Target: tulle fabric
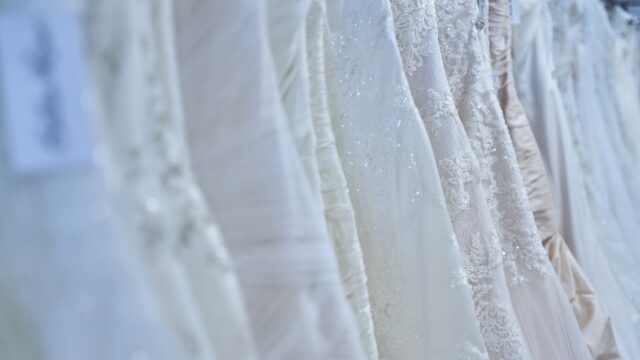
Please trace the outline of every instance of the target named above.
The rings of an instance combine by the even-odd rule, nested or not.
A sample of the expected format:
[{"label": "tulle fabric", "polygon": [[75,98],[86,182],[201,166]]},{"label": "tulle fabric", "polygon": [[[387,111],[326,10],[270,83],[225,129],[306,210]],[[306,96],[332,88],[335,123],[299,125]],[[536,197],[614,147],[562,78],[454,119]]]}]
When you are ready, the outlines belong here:
[{"label": "tulle fabric", "polygon": [[345,299],[337,274],[335,258],[327,234],[319,204],[313,195],[287,125],[276,80],[274,66],[267,36],[265,4],[251,1],[182,1],[174,3],[178,60],[186,117],[186,128],[194,171],[208,201],[220,222],[221,229],[237,268],[258,354],[262,359],[359,359],[363,357],[353,315]]}]

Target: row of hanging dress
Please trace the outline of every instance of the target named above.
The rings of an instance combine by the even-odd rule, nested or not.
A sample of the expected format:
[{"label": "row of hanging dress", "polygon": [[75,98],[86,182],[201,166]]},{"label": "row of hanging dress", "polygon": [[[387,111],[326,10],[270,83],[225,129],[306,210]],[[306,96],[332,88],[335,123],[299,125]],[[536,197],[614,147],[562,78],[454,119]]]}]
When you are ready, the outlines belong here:
[{"label": "row of hanging dress", "polygon": [[[632,251],[610,262],[606,257],[604,249],[609,244],[632,239],[623,235],[620,223],[632,228],[636,222],[631,218],[619,223],[613,214],[611,189],[619,189],[615,196],[624,197],[627,184],[617,184],[616,188],[604,183],[604,170],[593,167],[602,166],[602,148],[612,152],[614,145],[602,136],[609,132],[602,126],[588,133],[583,132],[602,122],[603,116],[597,108],[607,96],[595,94],[596,87],[607,87],[607,78],[595,78],[594,58],[608,66],[608,61],[597,57],[602,53],[586,52],[584,44],[591,44],[603,34],[585,33],[587,27],[592,28],[595,24],[585,25],[586,13],[604,13],[603,5],[597,2],[565,1],[550,3],[521,1],[522,15],[518,24],[514,25],[513,53],[515,58],[518,91],[540,148],[551,179],[555,199],[561,215],[560,229],[565,236],[578,261],[591,281],[605,311],[611,316],[612,328],[621,358],[633,358],[638,356],[637,337],[634,333],[632,319],[634,312],[627,297],[611,269],[611,264],[634,255]],[[610,159],[608,178],[617,177],[617,182],[622,180],[616,160]],[[630,259],[627,271],[633,273],[637,263]],[[629,204],[628,196],[617,205]],[[627,216],[634,216],[629,205]]]},{"label": "row of hanging dress", "polygon": [[[590,130],[565,114],[564,94],[553,78],[551,19],[544,3],[522,2],[523,14],[512,44],[508,0],[400,0],[130,1],[90,1],[83,4],[97,156],[88,171],[25,181],[3,173],[1,190],[11,200],[3,205],[2,266],[2,318],[20,331],[0,331],[0,345],[10,344],[15,359],[447,359],[634,359],[638,353],[626,299],[609,268],[601,238],[607,232],[596,211],[628,211],[636,203],[611,204],[607,186],[618,185],[630,193],[634,183],[611,183],[605,178],[589,181]],[[633,122],[621,115],[612,140],[624,140]],[[624,108],[621,100],[598,112],[617,116]],[[615,225],[618,244],[625,240],[621,223]],[[28,263],[43,263],[42,272],[25,269]],[[550,137],[538,135],[546,128],[560,129]],[[106,209],[97,213],[86,211],[88,203]],[[70,262],[68,258],[86,245],[88,250]],[[632,166],[613,169],[628,176]],[[591,63],[593,73],[605,71]],[[610,148],[620,154],[626,147]]]},{"label": "row of hanging dress", "polygon": [[[482,181],[478,164],[451,96],[442,116],[437,104],[429,110],[436,112],[425,121],[441,116],[451,123],[466,151],[461,158],[436,157],[406,80],[393,26],[390,4],[382,0],[377,4],[331,3],[326,21],[327,103],[335,131],[336,147],[346,176],[367,274],[373,329],[365,311],[358,322],[369,358],[377,356],[371,337],[374,329],[380,358],[450,358],[454,356],[485,358],[485,348],[497,358],[528,358],[534,355],[581,358],[586,351],[566,301],[554,328],[561,332],[544,340],[558,346],[544,346],[531,340],[550,335],[535,323],[541,316],[525,318],[526,297],[509,289],[509,285],[525,281],[518,272],[515,258],[523,257],[522,271],[538,270],[543,285],[550,269],[526,205],[515,209],[530,227],[527,231],[518,220],[505,220],[498,210],[491,210],[483,185],[499,199],[498,190]],[[322,204],[323,173],[318,158],[318,131],[314,131],[309,68],[304,21],[310,10],[323,3],[300,3],[292,8],[281,2],[266,2],[264,10],[250,9],[240,4],[226,5],[193,2],[176,5],[175,19],[178,66],[185,111],[186,134],[195,175],[219,222],[238,272],[258,354],[270,358],[356,357],[359,342],[349,330],[350,317],[331,301],[331,284],[337,285],[332,259],[318,256],[331,250],[314,205]],[[425,45],[439,48],[436,25],[450,20],[436,18],[436,6],[428,2],[424,4],[394,4],[397,11],[406,11],[433,24]],[[260,283],[275,281],[286,290],[288,278],[304,283],[308,281],[326,281],[325,296],[319,283],[306,305],[291,291],[279,299],[273,285],[263,288]],[[506,175],[483,175],[500,177],[517,178],[514,155],[494,97],[496,133],[513,163],[502,168]],[[480,54],[476,66],[485,66],[485,97],[493,98],[489,81],[488,44],[475,35],[472,41]],[[471,181],[478,206],[459,220],[457,212],[465,209],[466,184]],[[358,245],[349,245],[355,255],[337,253],[344,263],[343,269],[360,269]],[[247,66],[238,66],[244,40],[266,53],[246,58]],[[246,15],[257,23],[253,37],[234,33]],[[440,88],[445,95],[449,91],[442,57],[429,59],[440,67]],[[298,321],[294,337],[287,318],[308,314],[309,323]],[[219,102],[209,97],[220,83],[234,84],[222,93]],[[274,189],[273,179],[283,179],[287,173],[294,175],[286,188]],[[280,164],[263,159],[274,147],[285,161]],[[551,278],[550,294],[552,299],[560,294],[557,279]],[[469,221],[478,219],[486,231],[473,233]],[[493,229],[495,218],[510,228],[499,233]],[[463,7],[454,10],[442,8],[446,16],[465,14]],[[512,194],[522,201],[525,195],[522,183]],[[476,32],[472,11],[465,31]],[[502,211],[512,210],[511,201],[503,195]],[[297,249],[296,261],[285,254],[287,246]],[[212,23],[210,17],[220,13],[228,22]],[[471,180],[455,178],[460,170],[471,173]],[[337,322],[329,321],[321,309],[332,310]],[[253,120],[266,116],[271,119],[271,127]],[[241,183],[232,174],[254,174]],[[254,68],[256,73],[239,74],[231,70]],[[367,300],[366,292],[356,286],[357,298]],[[255,115],[247,104],[264,104]],[[235,129],[232,143],[226,135],[230,126]],[[271,245],[269,239],[282,239],[282,246]],[[262,200],[275,208],[255,207]],[[449,38],[444,44],[461,46]],[[258,243],[242,242],[252,238],[262,240]],[[438,171],[452,175],[439,179]],[[261,177],[271,180],[259,187]],[[313,318],[324,318],[323,323],[313,323]],[[546,310],[559,305],[551,301]],[[247,143],[240,141],[246,132]]]},{"label": "row of hanging dress", "polygon": [[498,95],[515,149],[530,203],[540,236],[556,273],[559,278],[568,297],[593,358],[613,358],[618,356],[612,332],[610,318],[606,315],[592,286],[560,233],[556,222],[558,218],[553,201],[553,196],[542,158],[523,106],[516,91],[511,51],[511,9],[509,1],[491,1],[489,5],[489,21],[490,45],[495,84],[498,90]]}]

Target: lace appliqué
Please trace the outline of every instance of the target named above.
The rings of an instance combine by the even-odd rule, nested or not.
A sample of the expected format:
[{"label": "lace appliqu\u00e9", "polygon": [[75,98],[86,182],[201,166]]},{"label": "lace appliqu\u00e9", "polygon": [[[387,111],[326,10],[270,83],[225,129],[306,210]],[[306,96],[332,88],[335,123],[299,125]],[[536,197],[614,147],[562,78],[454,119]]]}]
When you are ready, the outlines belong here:
[{"label": "lace appliqu\u00e9", "polygon": [[437,44],[430,42],[424,41],[425,37],[436,28],[435,13],[433,6],[430,6],[427,0],[391,0],[391,6],[395,24],[397,42],[402,56],[405,72],[409,75],[418,69],[423,66],[423,57],[433,52]]},{"label": "lace appliqu\u00e9", "polygon": [[473,0],[460,0],[452,1],[436,0],[437,7],[442,10],[438,17],[440,42],[448,78],[474,152],[478,157],[483,182],[493,219],[503,248],[505,266],[510,270],[512,286],[522,283],[527,279],[519,272],[520,267],[537,271],[543,278],[550,273],[550,266],[538,235],[537,230],[519,174],[515,153],[496,98],[493,94],[491,82],[491,70],[487,52],[482,51],[484,39],[482,34],[473,24],[477,11],[477,3]]},{"label": "lace appliqu\u00e9", "polygon": [[438,161],[438,165],[446,175],[443,178],[443,185],[445,192],[451,215],[455,219],[461,211],[467,209],[469,206],[471,198],[469,193],[464,186],[474,180],[474,175],[477,171],[478,167],[477,161],[473,153],[469,151],[461,153],[458,157],[451,159],[443,159]]},{"label": "lace appliqu\u00e9", "polygon": [[502,264],[502,251],[497,236],[493,235],[487,243],[483,240],[478,232],[473,237],[463,253],[464,267],[473,290],[473,296],[476,307],[476,315],[479,321],[482,335],[488,350],[507,359],[524,359],[525,352],[515,320],[507,307],[493,301],[485,300],[492,298],[493,287],[491,284],[495,281],[496,273]]},{"label": "lace appliqu\u00e9", "polygon": [[435,136],[439,136],[443,123],[457,119],[457,115],[455,105],[452,95],[449,91],[440,91],[430,88],[429,88],[423,96],[425,103],[420,109],[425,125],[430,135]]}]

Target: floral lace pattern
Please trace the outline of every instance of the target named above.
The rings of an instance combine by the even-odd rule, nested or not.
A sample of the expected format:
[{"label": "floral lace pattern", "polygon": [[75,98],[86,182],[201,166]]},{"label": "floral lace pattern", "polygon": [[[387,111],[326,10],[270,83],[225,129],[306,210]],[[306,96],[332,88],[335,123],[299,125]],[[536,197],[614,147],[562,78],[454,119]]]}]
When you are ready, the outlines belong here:
[{"label": "floral lace pattern", "polygon": [[454,100],[449,90],[437,90],[433,88],[427,88],[425,96],[426,100],[425,104],[420,106],[420,113],[423,114],[423,119],[429,133],[435,136],[439,136],[443,122],[457,117]]},{"label": "floral lace pattern", "polygon": [[446,175],[443,180],[443,185],[451,212],[451,216],[455,219],[459,212],[468,208],[471,200],[469,192],[465,189],[466,184],[474,180],[474,174],[478,167],[477,161],[473,153],[469,151],[461,153],[458,157],[451,159],[442,159],[437,162]]},{"label": "floral lace pattern", "polygon": [[[421,115],[430,137],[436,157],[449,212],[454,226],[463,260],[463,268],[454,274],[453,286],[460,285],[460,281],[465,280],[472,290],[476,316],[479,321],[481,333],[487,348],[494,358],[507,359],[524,359],[526,354],[521,332],[508,296],[508,287],[503,268],[503,250],[494,227],[489,205],[482,182],[485,175],[460,121],[447,78],[438,43],[438,28],[436,28],[422,40],[433,44],[434,52],[423,56],[421,63],[426,65],[410,73],[409,82]],[[450,355],[446,358],[475,358],[459,351],[459,355]],[[412,37],[401,32],[411,30],[397,27],[397,37]],[[396,8],[403,6],[404,2],[396,1]],[[427,15],[436,16],[431,12],[423,12]],[[433,8],[433,0],[427,3]]]},{"label": "floral lace pattern", "polygon": [[432,53],[437,45],[432,42],[424,41],[425,37],[437,26],[435,20],[435,11],[432,5],[426,0],[399,0],[391,2],[391,6],[394,17],[395,26],[397,30],[397,38],[398,46],[402,55],[405,70],[409,75],[423,65],[423,56]]},{"label": "floral lace pattern", "polygon": [[452,1],[436,0],[440,44],[447,74],[462,121],[480,165],[481,174],[490,209],[503,250],[503,259],[505,267],[509,272],[510,285],[516,285],[525,282],[530,271],[534,271],[544,278],[550,273],[550,266],[536,230],[536,226],[531,212],[511,141],[491,83],[491,71],[485,35],[477,25],[478,8],[475,0],[456,0]]}]

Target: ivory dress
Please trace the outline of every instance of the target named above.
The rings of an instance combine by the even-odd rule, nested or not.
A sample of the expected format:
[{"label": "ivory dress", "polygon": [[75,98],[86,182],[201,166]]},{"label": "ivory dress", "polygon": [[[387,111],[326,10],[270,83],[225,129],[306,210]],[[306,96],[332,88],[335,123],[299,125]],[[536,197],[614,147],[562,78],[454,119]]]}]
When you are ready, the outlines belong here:
[{"label": "ivory dress", "polygon": [[491,57],[498,96],[514,146],[531,206],[541,239],[556,273],[559,277],[587,342],[593,358],[609,358],[618,356],[614,340],[609,317],[604,311],[592,286],[558,230],[556,223],[557,218],[551,191],[540,152],[521,103],[516,92],[511,53],[511,27],[510,6],[508,0],[490,0],[489,5],[489,30]]},{"label": "ivory dress", "polygon": [[144,280],[152,288],[163,318],[179,342],[180,355],[165,355],[171,358],[206,359],[254,359],[255,355],[249,327],[237,280],[217,226],[192,175],[184,136],[181,102],[176,74],[171,1],[90,1],[88,5],[88,28],[90,56],[95,87],[95,102],[98,107],[99,133],[102,137],[101,160],[113,190],[112,196],[118,200],[122,217],[128,220],[129,248],[133,250],[145,274]]},{"label": "ivory dress", "polygon": [[433,0],[391,0],[395,21],[396,35],[412,93],[434,150],[450,216],[459,243],[464,264],[465,278],[472,291],[476,314],[490,357],[499,359],[530,358],[523,334],[512,306],[505,274],[501,261],[501,249],[482,182],[478,162],[457,112],[449,86],[438,41],[438,30]]},{"label": "ivory dress", "polygon": [[577,359],[588,358],[590,354],[560,283],[551,266],[539,238],[514,150],[492,82],[488,40],[485,27],[487,12],[486,3],[480,2],[480,8],[475,0],[458,0],[454,1],[436,0],[436,7],[440,45],[447,74],[459,115],[480,165],[482,183],[486,192],[491,216],[494,222],[501,247],[501,257],[507,276],[512,303],[532,357],[538,359]]},{"label": "ivory dress", "polygon": [[[208,202],[219,220],[221,229],[238,272],[259,359],[362,359],[363,355],[353,314],[347,302],[339,280],[334,252],[329,239],[318,199],[312,192],[288,126],[277,85],[275,68],[267,36],[267,8],[263,1],[208,1],[193,0],[175,2],[176,39],[180,80],[185,108],[185,123],[194,172]],[[295,17],[287,18],[284,27],[300,23],[305,14],[297,12]]]},{"label": "ivory dress", "polygon": [[347,297],[356,315],[363,345],[367,359],[377,359],[378,355],[375,338],[362,251],[358,237],[354,211],[349,195],[347,183],[337,149],[335,136],[331,123],[331,115],[329,109],[327,84],[326,80],[325,47],[328,40],[326,5],[325,0],[313,0],[307,18],[307,51],[311,100],[311,112],[315,133],[316,151],[325,218],[329,232],[334,244],[343,285]]},{"label": "ivory dress", "polygon": [[467,287],[461,254],[450,221],[430,142],[410,93],[395,39],[391,12],[387,0],[329,1],[327,11],[331,46],[327,51],[329,101],[339,153],[347,179],[358,226],[358,234],[363,250],[379,355],[381,359],[455,359],[459,358],[486,359],[486,352],[475,315],[471,293]]}]

